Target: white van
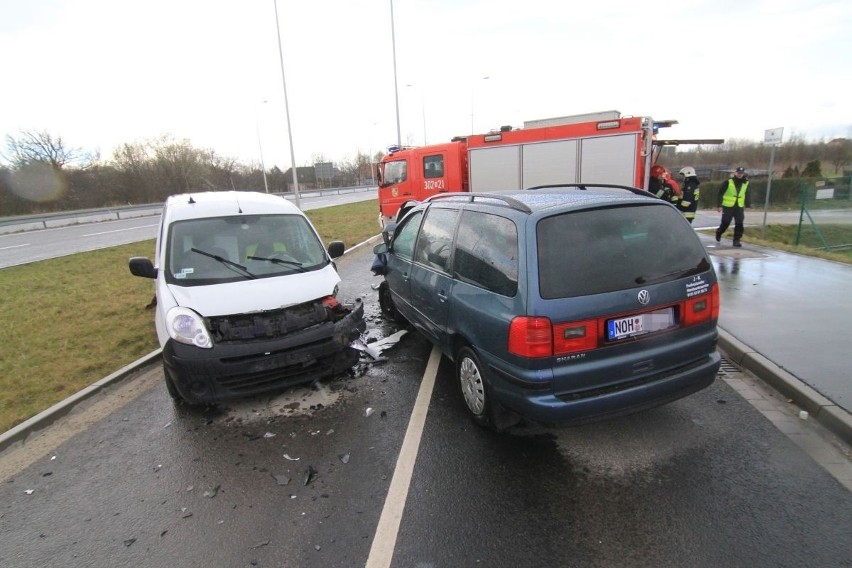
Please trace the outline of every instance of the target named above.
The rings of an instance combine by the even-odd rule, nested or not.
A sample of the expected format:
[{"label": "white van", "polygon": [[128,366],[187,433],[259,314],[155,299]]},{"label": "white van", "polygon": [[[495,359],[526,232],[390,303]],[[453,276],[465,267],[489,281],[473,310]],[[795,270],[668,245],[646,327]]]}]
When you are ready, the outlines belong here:
[{"label": "white van", "polygon": [[191,193],[170,196],[164,204],[153,263],[147,258],[130,258],[129,267],[132,275],[156,279],[156,329],[162,352],[166,385],[172,398],[192,404],[210,404],[226,399],[273,391],[340,373],[357,363],[360,352],[349,345],[365,330],[361,299],[346,307],[336,300],[340,279],[332,259],[343,255],[344,243],[335,240],[325,250],[315,228],[300,210],[282,197],[262,193],[230,191]]}]

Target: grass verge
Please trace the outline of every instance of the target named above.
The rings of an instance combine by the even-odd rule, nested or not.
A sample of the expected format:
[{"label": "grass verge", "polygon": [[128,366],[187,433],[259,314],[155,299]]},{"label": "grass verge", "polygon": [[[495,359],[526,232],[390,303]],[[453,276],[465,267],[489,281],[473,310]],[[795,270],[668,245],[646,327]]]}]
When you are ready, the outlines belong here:
[{"label": "grass verge", "polygon": [[[152,310],[146,308],[153,296],[154,289],[152,280],[131,276],[126,265],[131,256],[153,257],[154,240],[140,242],[3,269],[0,278],[0,374],[0,432],[4,432],[91,384],[156,349],[158,344],[154,327]],[[305,212],[317,228],[324,242],[341,239],[348,248],[378,233],[376,200]]]}]

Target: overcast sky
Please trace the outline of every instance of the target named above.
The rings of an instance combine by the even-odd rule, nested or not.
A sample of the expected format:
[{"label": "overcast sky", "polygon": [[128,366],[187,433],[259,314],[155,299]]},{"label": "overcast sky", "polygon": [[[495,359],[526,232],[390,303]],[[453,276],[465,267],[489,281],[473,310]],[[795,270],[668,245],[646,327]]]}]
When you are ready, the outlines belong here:
[{"label": "overcast sky", "polygon": [[[852,5],[849,0],[694,0],[569,2],[564,0],[393,0],[394,22],[391,26],[391,0],[277,0],[294,153],[297,165],[307,165],[320,156],[333,161],[353,159],[357,152],[373,153],[397,142],[392,33],[394,29],[402,143],[412,145],[445,142],[452,137],[509,125],[519,127],[527,120],[607,110],[681,122],[662,133],[665,138],[736,138],[762,141],[766,129],[784,127],[784,140],[795,134],[815,139],[852,136]],[[6,136],[42,130],[62,137],[67,146],[100,152],[106,160],[120,144],[148,141],[166,135],[247,163],[260,163],[288,168],[291,161],[273,0],[0,0],[0,137],[0,151],[4,151]]]}]

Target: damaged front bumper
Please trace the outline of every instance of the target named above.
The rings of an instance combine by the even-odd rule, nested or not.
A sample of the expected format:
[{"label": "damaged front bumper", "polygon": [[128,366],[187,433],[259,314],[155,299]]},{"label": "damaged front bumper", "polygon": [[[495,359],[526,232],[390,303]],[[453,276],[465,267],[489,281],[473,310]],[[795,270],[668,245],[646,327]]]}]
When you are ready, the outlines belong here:
[{"label": "damaged front bumper", "polygon": [[349,345],[365,331],[362,300],[358,299],[350,306],[315,303],[270,313],[211,318],[206,322],[214,339],[212,349],[203,349],[169,340],[163,348],[164,368],[182,399],[194,404],[209,404],[228,399],[261,394],[329,377],[345,371],[358,362],[361,352]]}]

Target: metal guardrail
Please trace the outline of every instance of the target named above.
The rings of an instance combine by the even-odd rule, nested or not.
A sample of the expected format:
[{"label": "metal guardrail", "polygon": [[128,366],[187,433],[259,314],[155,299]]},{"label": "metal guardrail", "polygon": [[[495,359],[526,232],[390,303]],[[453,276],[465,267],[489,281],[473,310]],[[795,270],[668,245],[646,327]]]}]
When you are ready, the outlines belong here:
[{"label": "metal guardrail", "polygon": [[[26,215],[10,217],[0,217],[0,234],[46,229],[78,224],[117,220],[146,216],[160,215],[162,208],[162,203],[79,210],[33,215]],[[377,191],[377,186],[352,186],[347,187],[320,189],[313,189],[299,192],[300,198],[322,197],[326,195],[351,193],[371,191]],[[273,194],[289,199],[295,199],[295,194],[291,192],[277,192]]]}]

